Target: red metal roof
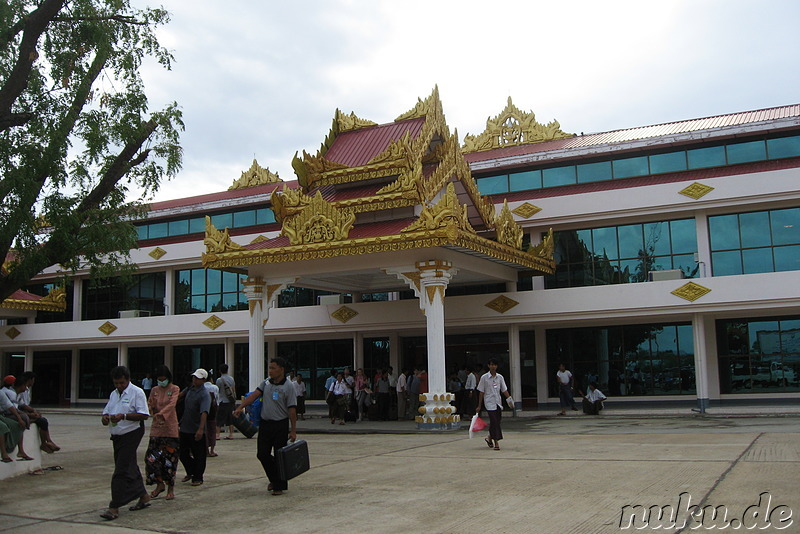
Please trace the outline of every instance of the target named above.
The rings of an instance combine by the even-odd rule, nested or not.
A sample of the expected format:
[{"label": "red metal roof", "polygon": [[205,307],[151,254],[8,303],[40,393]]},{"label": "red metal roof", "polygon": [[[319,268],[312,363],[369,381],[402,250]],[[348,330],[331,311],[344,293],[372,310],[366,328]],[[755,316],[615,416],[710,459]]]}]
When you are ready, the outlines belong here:
[{"label": "red metal roof", "polygon": [[505,157],[557,150],[615,143],[724,127],[741,125],[785,118],[800,117],[800,104],[793,105],[688,120],[585,135],[527,145],[516,146],[466,154],[465,158],[469,163]]},{"label": "red metal roof", "polygon": [[[395,235],[418,219],[412,217],[402,219],[357,225],[353,227],[349,233],[348,239],[354,239]],[[290,246],[289,239],[283,235],[266,241],[245,245],[245,249],[255,250]]]},{"label": "red metal roof", "polygon": [[284,184],[291,189],[296,189],[298,185],[296,180],[285,182],[280,182],[247,188],[213,193],[202,195],[152,203],[149,208],[154,211],[159,210],[170,209],[185,206],[238,198],[261,194],[271,194],[275,189],[283,188]]},{"label": "red metal roof", "polygon": [[331,146],[325,154],[325,159],[346,165],[350,167],[356,167],[364,165],[386,149],[390,142],[401,138],[409,131],[411,139],[415,139],[421,130],[426,118],[417,118],[375,126],[363,128],[343,133],[338,135]]},{"label": "red metal roof", "polygon": [[33,294],[20,289],[18,289],[7,298],[9,299],[25,301],[37,301],[42,299],[42,297],[38,295]]},{"label": "red metal roof", "polygon": [[330,187],[322,188],[323,190],[322,197],[329,202],[345,200],[356,198],[363,198],[373,196],[375,196],[378,190],[385,186],[385,184],[371,184],[366,186],[341,189],[337,189]]}]

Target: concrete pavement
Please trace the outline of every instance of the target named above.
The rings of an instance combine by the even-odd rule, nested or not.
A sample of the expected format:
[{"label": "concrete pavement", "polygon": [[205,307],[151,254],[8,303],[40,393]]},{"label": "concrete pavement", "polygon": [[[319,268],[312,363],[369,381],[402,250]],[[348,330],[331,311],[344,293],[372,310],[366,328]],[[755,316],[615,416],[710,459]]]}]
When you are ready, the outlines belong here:
[{"label": "concrete pavement", "polygon": [[[504,418],[505,439],[501,451],[492,451],[479,439],[468,440],[466,431],[439,434],[414,432],[412,422],[366,422],[339,427],[320,417],[300,423],[301,437],[309,442],[312,470],[291,482],[288,494],[275,498],[266,491],[266,480],[255,456],[255,441],[237,435],[235,440],[218,442],[219,457],[209,459],[204,486],[195,488],[179,483],[174,501],[154,500],[151,507],[134,513],[124,508],[119,519],[107,523],[98,516],[108,503],[112,461],[111,443],[97,416],[49,412],[55,440],[63,447],[62,452],[44,457],[43,466],[60,465],[64,470],[0,481],[0,532],[28,533],[161,532],[233,533],[258,532],[402,532],[483,533],[487,531],[554,534],[619,532],[623,506],[678,506],[680,497],[690,496],[692,504],[727,507],[728,519],[738,519],[768,491],[774,522],[785,506],[793,512],[792,524],[781,532],[800,532],[800,494],[796,491],[800,468],[800,416],[792,413],[769,416],[698,416],[660,413],[658,418],[634,413],[593,416]],[[657,530],[676,533],[679,528]]]}]

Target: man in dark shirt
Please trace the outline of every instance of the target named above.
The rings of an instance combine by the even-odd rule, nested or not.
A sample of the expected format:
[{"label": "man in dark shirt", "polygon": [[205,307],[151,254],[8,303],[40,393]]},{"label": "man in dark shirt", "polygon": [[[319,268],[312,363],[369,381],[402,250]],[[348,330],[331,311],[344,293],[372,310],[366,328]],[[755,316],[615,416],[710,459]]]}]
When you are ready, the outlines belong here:
[{"label": "man in dark shirt", "polygon": [[296,391],[293,384],[286,378],[285,373],[287,366],[285,359],[278,357],[271,360],[268,367],[269,379],[261,383],[242,403],[234,412],[234,416],[238,416],[242,411],[259,397],[263,396],[257,447],[257,455],[270,482],[268,489],[275,495],[282,495],[288,488],[288,482],[279,478],[278,467],[273,452],[285,446],[289,439],[296,441]]},{"label": "man in dark shirt", "polygon": [[179,431],[180,449],[180,460],[186,471],[183,483],[191,480],[192,486],[199,486],[203,484],[203,477],[206,466],[206,459],[207,453],[205,435],[206,424],[211,402],[211,396],[204,386],[208,374],[206,370],[199,368],[192,375],[192,386],[183,392],[184,398],[184,411],[180,421]]}]

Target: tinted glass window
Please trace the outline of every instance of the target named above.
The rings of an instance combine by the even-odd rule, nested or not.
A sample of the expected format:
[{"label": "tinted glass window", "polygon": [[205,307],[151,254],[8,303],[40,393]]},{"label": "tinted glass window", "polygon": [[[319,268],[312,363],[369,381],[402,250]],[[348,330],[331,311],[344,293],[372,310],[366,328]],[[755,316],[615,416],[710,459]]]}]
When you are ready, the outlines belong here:
[{"label": "tinted glass window", "polygon": [[678,152],[654,155],[649,156],[650,164],[650,170],[652,174],[682,171],[687,169],[686,153],[683,151]]},{"label": "tinted glass window", "polygon": [[233,227],[233,217],[231,213],[225,213],[211,216],[211,221],[214,226],[218,229],[228,228]]},{"label": "tinted glass window", "polygon": [[719,216],[709,217],[709,225],[711,248],[713,250],[719,250],[740,248],[739,228],[737,215],[725,215]]},{"label": "tinted glass window", "polygon": [[791,209],[776,210],[770,211],[773,245],[800,244],[800,208],[789,208]]},{"label": "tinted glass window", "polygon": [[275,217],[274,213],[271,209],[263,208],[256,210],[256,224],[266,224],[275,222]]},{"label": "tinted glass window", "polygon": [[535,189],[540,189],[542,186],[542,175],[541,170],[536,170],[534,171],[529,171],[517,173],[511,173],[509,176],[509,191],[517,191]]},{"label": "tinted glass window", "polygon": [[148,238],[152,239],[155,238],[167,237],[168,233],[168,223],[155,223],[149,225]]},{"label": "tinted glass window", "polygon": [[613,161],[613,173],[615,179],[644,175],[649,174],[648,159],[645,155],[641,157],[637,157],[618,160]]},{"label": "tinted glass window", "polygon": [[189,228],[189,220],[180,220],[178,221],[173,221],[168,223],[168,231],[171,236],[188,234]]},{"label": "tinted glass window", "polygon": [[669,223],[665,222],[658,222],[654,223],[647,223],[643,226],[645,242],[645,249],[648,254],[657,256],[669,254],[671,250],[669,232]]},{"label": "tinted glass window", "polygon": [[742,274],[741,253],[738,249],[733,251],[721,252],[712,252],[713,275],[718,276],[735,275]]},{"label": "tinted glass window", "polygon": [[617,242],[616,227],[609,227],[605,228],[592,229],[593,242],[595,254],[599,256],[604,256],[610,259],[617,259],[619,256]]},{"label": "tinted glass window", "polygon": [[800,136],[793,136],[784,138],[767,140],[768,159],[774,159],[800,156]]},{"label": "tinted glass window", "polygon": [[726,162],[725,157],[725,147],[722,146],[718,147],[712,147],[696,149],[687,151],[688,167],[690,169],[694,169],[718,166],[724,166]]},{"label": "tinted glass window", "polygon": [[137,238],[140,240],[147,239],[148,237],[148,225],[138,225],[137,227],[136,225]]},{"label": "tinted glass window", "polygon": [[571,185],[576,183],[575,166],[569,166],[563,167],[545,169],[542,171],[543,187],[553,187],[565,185]]},{"label": "tinted glass window", "polygon": [[748,247],[771,246],[769,212],[755,212],[753,213],[744,213],[739,215],[739,222],[741,238],[741,247]]},{"label": "tinted glass window", "polygon": [[774,250],[775,271],[780,272],[794,270],[800,270],[800,245],[796,245],[794,246],[786,246],[776,247]]},{"label": "tinted glass window", "polygon": [[484,195],[489,195],[508,192],[508,176],[504,174],[500,175],[480,178],[477,181],[479,192]]},{"label": "tinted glass window", "polygon": [[743,274],[750,274],[770,272],[774,271],[771,248],[757,248],[755,249],[748,249],[742,250]]},{"label": "tinted glass window", "polygon": [[603,162],[591,163],[587,164],[577,165],[577,179],[578,183],[585,183],[612,179],[611,162],[605,161]]},{"label": "tinted glass window", "polygon": [[205,233],[205,218],[195,218],[189,220],[189,233]]},{"label": "tinted glass window", "polygon": [[766,159],[766,146],[764,141],[754,141],[752,142],[742,143],[729,145],[726,147],[728,164],[733,164],[757,161],[762,161]]},{"label": "tinted glass window", "polygon": [[233,213],[233,226],[237,228],[249,226],[252,226],[256,224],[256,215],[255,210],[247,210],[249,211],[237,212]]},{"label": "tinted glass window", "polygon": [[618,227],[619,242],[620,258],[635,258],[642,254],[644,249],[643,240],[643,228],[641,224],[637,224]]},{"label": "tinted glass window", "polygon": [[689,253],[693,253],[697,251],[697,246],[695,221],[692,219],[684,219],[686,220],[670,221],[670,227],[671,241],[673,254]]}]

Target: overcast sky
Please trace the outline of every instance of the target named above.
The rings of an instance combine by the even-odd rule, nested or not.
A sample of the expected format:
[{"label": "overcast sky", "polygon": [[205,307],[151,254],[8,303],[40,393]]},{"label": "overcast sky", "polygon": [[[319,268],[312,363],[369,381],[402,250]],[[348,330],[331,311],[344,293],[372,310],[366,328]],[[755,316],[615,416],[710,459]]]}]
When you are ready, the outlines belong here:
[{"label": "overcast sky", "polygon": [[315,153],[328,132],[336,108],[379,123],[391,122],[438,86],[448,126],[462,137],[484,131],[486,118],[499,114],[510,95],[519,109],[535,112],[538,122],[559,121],[564,131],[590,133],[800,103],[800,0],[576,1],[458,1],[308,0],[288,2],[241,0],[161,0],[172,15],[171,23],[159,31],[162,43],[174,52],[175,62],[171,72],[148,66],[143,75],[154,109],[173,99],[183,108],[186,130],[182,137],[184,167],[177,177],[164,184],[154,200],[164,200],[225,190],[256,159],[286,180],[295,179],[290,163],[296,150]]}]

